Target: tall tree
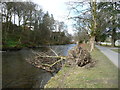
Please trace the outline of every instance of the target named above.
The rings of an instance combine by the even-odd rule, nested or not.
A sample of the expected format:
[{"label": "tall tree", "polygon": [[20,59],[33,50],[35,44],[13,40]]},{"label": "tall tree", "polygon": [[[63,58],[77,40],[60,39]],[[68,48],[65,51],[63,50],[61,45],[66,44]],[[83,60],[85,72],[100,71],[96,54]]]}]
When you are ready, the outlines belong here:
[{"label": "tall tree", "polygon": [[112,46],[114,47],[115,46],[115,42],[117,38],[116,35],[118,31],[119,24],[120,20],[119,22],[120,18],[119,16],[120,10],[120,3],[118,2],[103,2],[99,3],[98,10],[99,8],[99,11],[103,12],[107,12],[107,16],[108,17],[104,16],[105,19],[106,17],[109,22],[107,24],[110,26],[106,27],[110,29],[106,32],[110,32],[108,33],[111,34],[112,38],[111,37]]},{"label": "tall tree", "polygon": [[91,48],[90,51],[92,51],[93,50],[95,45],[93,44],[95,44],[95,40],[97,29],[97,7],[96,0],[92,0],[90,4],[91,4],[91,13],[92,17],[90,29],[91,29],[91,33],[90,38],[91,36],[90,40],[90,44]]},{"label": "tall tree", "polygon": [[23,2],[16,2],[16,6],[15,4],[16,8],[15,6],[15,11],[18,17],[18,24],[20,27],[20,23],[22,19],[24,6],[22,5],[24,5]]},{"label": "tall tree", "polygon": [[[88,31],[90,35],[90,41],[89,39],[90,43],[90,48],[91,46],[90,51],[92,51],[94,49],[95,39],[97,32],[96,34],[97,30],[97,5],[96,0],[91,0],[89,3],[85,1],[83,2],[76,1],[71,4],[73,5],[69,4],[69,5],[73,7],[71,9],[75,12],[76,16],[70,17],[76,21],[79,21],[81,25],[79,26],[81,26],[85,25],[86,26],[81,28],[85,29],[88,29]],[[88,7],[84,9],[85,8],[81,9],[82,6],[83,8],[83,5],[87,4],[88,6]]]}]

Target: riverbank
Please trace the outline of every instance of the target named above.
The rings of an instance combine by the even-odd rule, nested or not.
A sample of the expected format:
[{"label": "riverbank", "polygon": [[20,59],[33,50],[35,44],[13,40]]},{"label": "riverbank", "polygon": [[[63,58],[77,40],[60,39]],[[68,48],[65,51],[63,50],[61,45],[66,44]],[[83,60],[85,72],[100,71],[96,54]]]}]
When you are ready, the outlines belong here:
[{"label": "riverbank", "polygon": [[19,46],[14,46],[16,47],[10,46],[1,46],[2,48],[1,52],[2,51],[16,51],[20,50],[24,48],[37,48],[51,46],[62,45],[75,44],[73,43],[66,43],[64,44],[42,44],[38,46],[37,45],[35,46],[36,45],[32,46],[23,46],[25,45],[21,46],[23,45]]},{"label": "riverbank", "polygon": [[[25,60],[29,60],[27,59],[33,60],[34,58],[35,55],[37,55],[33,53],[33,51],[38,53],[41,52],[49,53],[50,56],[51,54],[52,56],[53,52],[51,53],[48,48],[44,47],[41,47],[33,49],[25,48],[24,48],[18,51],[10,51],[2,53],[2,65],[3,63],[2,70],[3,68],[2,77],[3,75],[2,80],[2,87],[5,88],[43,88],[51,77],[54,77],[52,76],[56,74],[54,73],[52,73],[47,71],[40,68],[38,68],[32,65]],[[61,56],[66,56],[68,52],[68,50],[75,46],[75,44],[70,44],[68,45],[63,45],[51,46],[51,48],[57,52]]]},{"label": "riverbank", "polygon": [[88,69],[79,67],[75,66],[77,67],[68,67],[64,66],[61,71],[59,71],[57,75],[49,80],[47,84],[46,83],[45,88],[118,88],[118,70],[116,66],[102,53],[96,48],[95,49],[91,54],[92,58],[96,61],[96,65],[93,67]]}]

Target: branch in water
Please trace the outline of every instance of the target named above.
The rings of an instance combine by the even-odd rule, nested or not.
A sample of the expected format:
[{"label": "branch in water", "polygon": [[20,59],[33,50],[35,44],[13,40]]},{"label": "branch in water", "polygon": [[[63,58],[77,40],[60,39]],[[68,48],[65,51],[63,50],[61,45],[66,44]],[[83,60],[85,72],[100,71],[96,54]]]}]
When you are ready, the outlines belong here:
[{"label": "branch in water", "polygon": [[57,57],[58,55],[54,50],[50,48],[51,52],[52,51]]},{"label": "branch in water", "polygon": [[51,67],[65,59],[67,58],[60,57],[62,58],[52,64],[43,64],[41,65],[46,66]]},{"label": "branch in water", "polygon": [[[61,61],[66,59],[66,56],[58,56],[56,52],[55,51],[51,49],[52,53],[53,51],[55,55],[56,53],[56,56],[47,56],[49,55],[44,56],[39,53],[32,51],[33,53],[37,55],[35,58],[36,59],[40,57],[43,58],[60,58],[60,59],[56,61],[52,64],[42,64],[43,68],[44,66],[47,67],[51,67],[60,62],[61,62]],[[44,53],[43,52],[43,54],[44,54]]]}]

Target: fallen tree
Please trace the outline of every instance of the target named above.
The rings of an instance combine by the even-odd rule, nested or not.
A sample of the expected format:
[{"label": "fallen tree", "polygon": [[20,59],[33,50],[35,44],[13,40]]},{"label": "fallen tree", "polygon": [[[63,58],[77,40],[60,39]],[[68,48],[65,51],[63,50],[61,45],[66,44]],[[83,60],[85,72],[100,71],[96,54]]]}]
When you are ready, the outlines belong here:
[{"label": "fallen tree", "polygon": [[68,56],[59,56],[54,50],[50,48],[50,49],[54,54],[55,55],[50,55],[47,53],[41,52],[37,52],[33,51],[34,55],[35,55],[33,59],[26,59],[27,61],[28,62],[34,66],[38,68],[41,68],[47,70],[45,71],[54,72],[58,72],[63,65],[64,64],[68,66],[77,66],[75,65],[82,67],[87,65],[88,63],[91,67],[93,63],[93,62],[89,52],[86,50],[82,48],[78,45],[74,47],[70,50],[69,49]]}]

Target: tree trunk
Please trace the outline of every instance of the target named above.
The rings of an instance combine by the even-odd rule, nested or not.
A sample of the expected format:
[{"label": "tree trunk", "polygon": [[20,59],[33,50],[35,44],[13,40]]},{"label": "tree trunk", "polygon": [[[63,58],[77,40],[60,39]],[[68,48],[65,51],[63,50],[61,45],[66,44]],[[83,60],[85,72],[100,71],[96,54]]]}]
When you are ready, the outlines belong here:
[{"label": "tree trunk", "polygon": [[96,11],[97,9],[96,0],[92,0],[92,14],[93,22],[92,24],[91,22],[91,27],[93,23],[93,27],[91,30],[92,30],[90,41],[90,52],[94,49],[95,43],[95,38],[96,34],[97,30],[96,32],[97,28],[96,30],[97,26],[97,20],[96,22],[97,17],[97,13]]},{"label": "tree trunk", "polygon": [[[15,13],[14,13],[14,24],[15,24]],[[15,11],[14,11],[15,12]]]},{"label": "tree trunk", "polygon": [[111,42],[112,42],[111,47],[114,47],[115,45],[115,41],[112,37]]},{"label": "tree trunk", "polygon": [[111,46],[114,47],[115,46],[115,42],[116,38],[115,39],[116,35],[116,29],[115,27],[112,31],[112,36],[111,40],[112,44]]},{"label": "tree trunk", "polygon": [[90,52],[94,49],[95,43],[95,36],[91,36],[90,41]]},{"label": "tree trunk", "polygon": [[10,10],[9,17],[9,21],[12,22],[12,12]]},{"label": "tree trunk", "polygon": [[8,17],[8,13],[7,11],[6,18],[6,25],[5,30],[8,31],[8,21],[9,15]]},{"label": "tree trunk", "polygon": [[30,11],[30,28],[31,30],[32,22],[32,11]]},{"label": "tree trunk", "polygon": [[20,25],[20,21],[21,21],[19,16],[18,24],[19,22],[19,27]]},{"label": "tree trunk", "polygon": [[25,14],[23,17],[23,27],[25,31],[26,20],[25,22]]}]

